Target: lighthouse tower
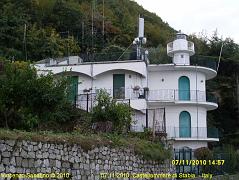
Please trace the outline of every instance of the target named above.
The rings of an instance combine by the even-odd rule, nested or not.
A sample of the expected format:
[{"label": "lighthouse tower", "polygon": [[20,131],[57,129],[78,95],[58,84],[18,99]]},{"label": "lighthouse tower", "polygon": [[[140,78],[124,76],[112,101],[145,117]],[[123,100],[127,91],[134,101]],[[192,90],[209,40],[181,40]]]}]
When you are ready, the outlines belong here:
[{"label": "lighthouse tower", "polygon": [[187,40],[187,35],[180,32],[176,34],[176,38],[171,42],[167,44],[167,52],[168,56],[172,57],[172,63],[166,64],[151,64],[147,66],[148,74],[148,85],[149,89],[147,98],[148,118],[148,125],[154,127],[156,120],[160,118],[157,112],[151,113],[152,108],[155,111],[160,108],[164,108],[163,125],[161,129],[165,130],[166,139],[168,140],[175,150],[186,152],[188,150],[192,151],[202,147],[208,147],[208,142],[219,141],[217,129],[214,127],[207,127],[207,111],[216,109],[218,106],[215,96],[213,94],[206,91],[206,85],[207,81],[217,76],[216,68],[209,63],[213,62],[207,58],[201,59],[192,56],[195,54],[194,43]]},{"label": "lighthouse tower", "polygon": [[187,41],[187,35],[180,32],[178,34],[177,32],[176,38],[174,41],[169,43],[168,45],[167,52],[170,57],[173,57],[173,63],[177,65],[190,65],[190,56],[194,55],[195,54],[194,47],[194,43],[189,41]]},{"label": "lighthouse tower", "polygon": [[210,99],[206,90],[206,81],[216,76],[217,72],[213,69],[200,62],[190,62],[190,57],[195,54],[194,43],[187,40],[187,35],[180,32],[176,35],[175,40],[167,44],[167,53],[172,59],[173,64],[169,65],[161,74],[166,72],[168,76],[171,85],[165,85],[170,89],[175,89],[172,95],[174,103],[170,104],[165,103],[166,113],[166,119],[168,138],[174,140],[174,148],[177,149],[185,149],[183,148],[196,149],[202,147],[207,147],[207,142],[218,141],[215,131],[207,127],[207,111],[212,110],[217,108],[217,102]]}]

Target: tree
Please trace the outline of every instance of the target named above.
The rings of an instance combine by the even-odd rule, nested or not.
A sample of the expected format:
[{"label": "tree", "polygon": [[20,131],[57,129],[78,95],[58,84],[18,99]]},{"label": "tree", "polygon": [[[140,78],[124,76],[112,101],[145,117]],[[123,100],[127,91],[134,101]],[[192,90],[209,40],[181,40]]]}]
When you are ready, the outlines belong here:
[{"label": "tree", "polygon": [[55,78],[51,75],[41,76],[39,77],[36,72],[36,71],[29,63],[16,61],[18,62],[4,62],[4,70],[0,77],[0,127],[12,128],[21,129],[28,129],[36,128],[39,124],[51,121],[54,121],[59,123],[71,120],[72,115],[72,107],[70,103],[67,99],[67,94],[66,92],[68,84],[66,80],[61,78]]},{"label": "tree", "polygon": [[150,63],[154,64],[158,64],[162,63],[160,64],[172,63],[172,59],[167,55],[167,51],[166,48],[161,45],[160,45],[156,48],[154,48],[152,47],[148,49],[149,53],[149,57]]},{"label": "tree", "polygon": [[27,37],[27,50],[29,58],[30,59],[34,60],[38,60],[51,57],[61,57],[65,55],[65,56],[69,54],[70,55],[75,54],[75,55],[79,54],[80,50],[80,49],[76,41],[71,36],[67,38],[61,38],[59,34],[57,33],[55,29],[51,28],[40,28],[36,26],[38,25],[34,25],[28,30]]}]

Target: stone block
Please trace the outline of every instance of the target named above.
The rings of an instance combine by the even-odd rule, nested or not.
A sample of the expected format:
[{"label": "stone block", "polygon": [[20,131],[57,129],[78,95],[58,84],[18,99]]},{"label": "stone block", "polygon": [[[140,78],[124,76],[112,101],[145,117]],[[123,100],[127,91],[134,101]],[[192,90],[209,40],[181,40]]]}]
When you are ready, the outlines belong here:
[{"label": "stone block", "polygon": [[6,140],[5,143],[12,147],[14,146],[16,141],[14,140]]},{"label": "stone block", "polygon": [[80,168],[79,163],[74,163],[73,165],[73,169],[79,169]]},{"label": "stone block", "polygon": [[49,160],[48,159],[44,159],[43,162],[43,167],[49,167],[50,163],[49,165]]},{"label": "stone block", "polygon": [[35,163],[34,164],[34,159],[29,159],[29,167],[32,168],[34,167]]},{"label": "stone block", "polygon": [[4,172],[5,171],[5,167],[1,164],[0,165],[0,172]]},{"label": "stone block", "polygon": [[22,167],[27,168],[29,167],[28,160],[27,159],[23,159],[22,162]]},{"label": "stone block", "polygon": [[2,152],[6,151],[7,148],[5,144],[0,144],[0,151]]},{"label": "stone block", "polygon": [[2,157],[8,157],[9,159],[10,155],[10,152],[6,151],[2,152]]},{"label": "stone block", "polygon": [[63,162],[62,165],[63,168],[70,168],[70,163],[66,162]]},{"label": "stone block", "polygon": [[22,163],[22,157],[16,157],[16,163],[17,167],[20,167]]}]

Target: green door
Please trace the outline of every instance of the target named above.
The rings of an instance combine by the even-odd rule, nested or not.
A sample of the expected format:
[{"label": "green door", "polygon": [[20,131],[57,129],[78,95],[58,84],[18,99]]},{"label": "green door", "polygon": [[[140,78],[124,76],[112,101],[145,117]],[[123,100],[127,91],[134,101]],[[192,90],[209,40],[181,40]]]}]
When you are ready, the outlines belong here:
[{"label": "green door", "polygon": [[180,113],[179,120],[179,137],[191,137],[191,117],[189,113],[185,111],[184,111]]},{"label": "green door", "polygon": [[78,92],[78,76],[69,76],[68,79],[69,77],[70,84],[68,94],[69,92],[68,97],[69,101],[73,103],[71,104],[76,104]]},{"label": "green door", "polygon": [[124,99],[125,97],[125,74],[114,74],[113,77],[113,97],[116,99]]},{"label": "green door", "polygon": [[179,100],[190,100],[190,82],[188,77],[184,76],[183,76],[179,78],[178,87],[179,85]]}]

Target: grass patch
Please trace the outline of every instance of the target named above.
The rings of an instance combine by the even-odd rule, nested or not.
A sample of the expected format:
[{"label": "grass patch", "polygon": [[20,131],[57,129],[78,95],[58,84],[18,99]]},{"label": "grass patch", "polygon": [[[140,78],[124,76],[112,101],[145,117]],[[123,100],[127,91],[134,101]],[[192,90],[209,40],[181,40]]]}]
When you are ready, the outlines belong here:
[{"label": "grass patch", "polygon": [[75,144],[79,144],[82,148],[86,152],[96,147],[104,146],[130,149],[134,150],[135,154],[142,156],[144,159],[148,160],[163,161],[167,159],[171,158],[171,150],[167,150],[163,148],[162,144],[159,142],[152,142],[148,140],[138,138],[138,137],[129,136],[125,136],[116,134],[103,133],[99,134],[81,134],[75,130],[71,133],[54,133],[50,131],[30,132],[23,131],[17,130],[12,130],[0,129],[0,138],[5,140],[9,139],[16,140],[27,140],[39,142],[60,143],[58,144],[64,143],[71,144],[69,145]]}]

